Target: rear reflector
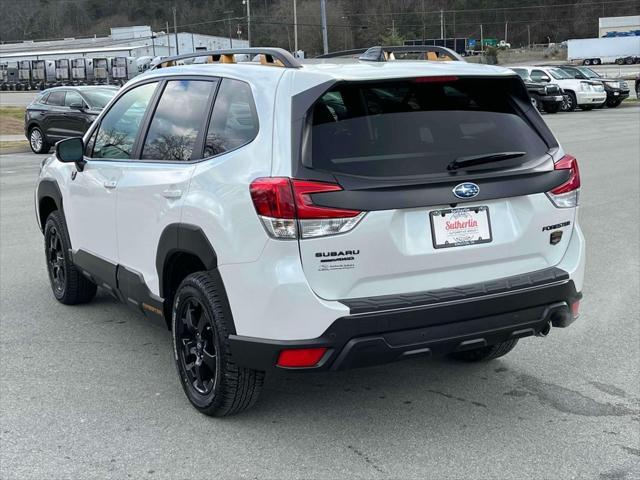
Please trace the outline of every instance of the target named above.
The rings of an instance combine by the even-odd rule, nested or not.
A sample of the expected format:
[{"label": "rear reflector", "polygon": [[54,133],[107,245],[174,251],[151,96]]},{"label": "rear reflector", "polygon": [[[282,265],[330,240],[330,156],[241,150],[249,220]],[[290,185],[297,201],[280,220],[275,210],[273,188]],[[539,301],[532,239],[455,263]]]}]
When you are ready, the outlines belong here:
[{"label": "rear reflector", "polygon": [[328,348],[309,348],[307,349],[294,349],[281,351],[277,362],[277,366],[290,368],[301,367],[312,367],[318,364],[326,352]]},{"label": "rear reflector", "polygon": [[344,233],[354,228],[365,214],[361,211],[329,207],[314,204],[310,194],[341,191],[342,187],[338,184],[303,180],[292,179],[285,177],[268,177],[255,179],[250,186],[250,193],[256,210],[267,232],[272,238],[283,239],[312,238]]},{"label": "rear reflector", "polygon": [[576,318],[580,315],[579,314],[580,301],[578,300],[571,304],[571,312],[573,317]]},{"label": "rear reflector", "polygon": [[567,208],[576,207],[579,202],[579,190],[581,185],[579,168],[576,158],[570,155],[565,155],[555,163],[554,170],[570,170],[569,178],[562,184],[547,192],[547,195],[555,206],[559,208]]}]

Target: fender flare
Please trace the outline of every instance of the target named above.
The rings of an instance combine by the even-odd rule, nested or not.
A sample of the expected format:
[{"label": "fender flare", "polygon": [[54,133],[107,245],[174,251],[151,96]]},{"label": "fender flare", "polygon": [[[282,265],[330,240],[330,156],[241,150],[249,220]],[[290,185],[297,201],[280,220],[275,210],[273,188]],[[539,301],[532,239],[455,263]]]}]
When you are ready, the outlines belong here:
[{"label": "fender flare", "polygon": [[51,198],[55,204],[57,209],[61,212],[64,218],[63,198],[59,187],[57,181],[50,179],[44,179],[39,182],[36,196],[37,200],[36,207],[36,214],[40,230],[43,231],[43,223],[45,219],[40,217],[40,209],[43,198]]},{"label": "fender flare", "polygon": [[[228,333],[236,334],[235,324],[223,280],[217,267],[217,254],[205,234],[200,227],[190,224],[178,223],[168,225],[163,231],[159,240],[156,256],[156,266],[159,283],[159,292],[161,297],[165,297],[164,271],[172,254],[180,252],[192,254],[198,258],[208,272],[214,276],[220,290],[221,305],[227,325]],[[165,312],[172,307],[165,304]],[[170,327],[169,315],[167,321]]]},{"label": "fender flare", "polygon": [[163,277],[163,272],[168,258],[174,253],[181,252],[193,254],[199,258],[207,270],[214,270],[217,266],[217,256],[213,247],[200,227],[189,224],[180,223],[178,224],[169,224],[163,231],[159,240],[156,256],[156,267],[158,275],[160,292],[164,292]]}]

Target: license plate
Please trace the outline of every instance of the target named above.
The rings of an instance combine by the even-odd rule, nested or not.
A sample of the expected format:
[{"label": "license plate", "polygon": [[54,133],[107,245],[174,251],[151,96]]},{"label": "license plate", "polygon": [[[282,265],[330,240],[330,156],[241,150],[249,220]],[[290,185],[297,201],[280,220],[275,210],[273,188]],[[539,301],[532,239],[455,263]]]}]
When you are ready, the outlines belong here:
[{"label": "license plate", "polygon": [[478,206],[476,207],[470,207],[438,210],[429,212],[430,218],[432,234],[432,239],[434,248],[447,248],[478,244],[483,243],[488,243],[492,241],[492,235],[490,223],[489,210],[487,206]]}]

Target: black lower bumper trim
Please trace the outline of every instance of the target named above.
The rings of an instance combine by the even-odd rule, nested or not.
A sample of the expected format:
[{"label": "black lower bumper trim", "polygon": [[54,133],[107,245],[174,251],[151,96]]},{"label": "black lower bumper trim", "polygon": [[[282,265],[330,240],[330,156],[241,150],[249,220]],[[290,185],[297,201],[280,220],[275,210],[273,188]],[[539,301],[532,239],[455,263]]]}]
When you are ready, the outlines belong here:
[{"label": "black lower bumper trim", "polygon": [[386,309],[338,318],[319,338],[296,341],[281,341],[229,335],[231,352],[235,361],[240,365],[259,370],[267,370],[275,367],[279,353],[282,349],[324,347],[330,351],[316,367],[294,370],[339,370],[384,363],[420,355],[440,355],[499,343],[510,339],[536,335],[550,323],[556,327],[565,327],[572,323],[571,305],[582,297],[568,277],[555,271],[554,278],[527,288],[506,291],[501,294],[477,295],[459,300],[417,305],[413,307],[393,310]]}]

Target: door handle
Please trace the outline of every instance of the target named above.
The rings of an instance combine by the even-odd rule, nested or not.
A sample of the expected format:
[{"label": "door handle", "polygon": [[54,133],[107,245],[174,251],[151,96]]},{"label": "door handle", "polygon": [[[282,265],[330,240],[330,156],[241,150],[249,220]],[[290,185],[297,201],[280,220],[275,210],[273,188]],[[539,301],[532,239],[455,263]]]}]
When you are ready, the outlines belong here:
[{"label": "door handle", "polygon": [[108,189],[112,189],[116,188],[117,184],[117,182],[113,180],[109,181],[105,181],[104,183],[104,187]]},{"label": "door handle", "polygon": [[162,192],[163,196],[168,199],[176,199],[181,197],[182,195],[182,191],[178,189],[167,189]]}]

